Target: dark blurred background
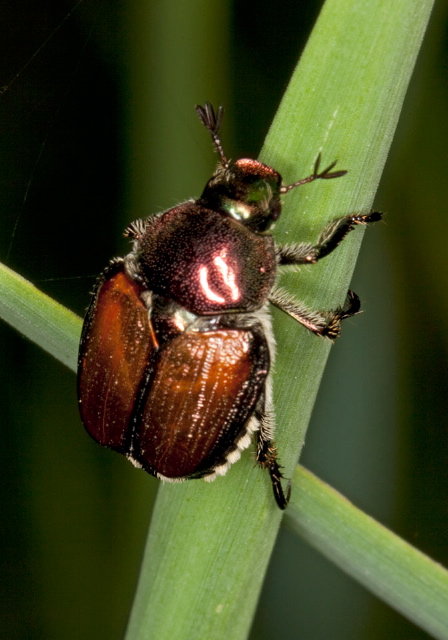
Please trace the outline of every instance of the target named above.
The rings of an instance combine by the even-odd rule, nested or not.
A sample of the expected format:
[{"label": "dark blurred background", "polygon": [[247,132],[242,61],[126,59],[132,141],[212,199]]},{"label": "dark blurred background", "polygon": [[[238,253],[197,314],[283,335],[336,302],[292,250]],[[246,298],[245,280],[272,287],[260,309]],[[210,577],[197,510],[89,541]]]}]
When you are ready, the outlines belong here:
[{"label": "dark blurred background", "polygon": [[[82,316],[95,278],[111,257],[128,251],[121,232],[130,221],[199,194],[214,165],[211,147],[192,110],[195,103],[207,100],[226,105],[225,143],[228,157],[256,156],[322,3],[312,0],[274,4],[265,0],[221,3],[216,0],[166,3],[137,0],[119,1],[17,0],[2,7],[0,47],[0,176],[3,207],[0,260]],[[387,217],[367,233],[353,283],[366,312],[349,325],[332,353],[313,417],[302,462],[370,514],[440,562],[448,566],[448,375],[448,224],[446,187],[448,102],[447,1],[437,3],[375,204]],[[157,482],[134,469],[122,458],[98,447],[85,434],[78,418],[74,374],[4,324],[0,325],[1,354],[2,514],[1,518],[0,635],[5,638],[61,639],[121,638],[125,628]],[[252,631],[252,639],[362,640],[394,638],[422,639],[428,636],[365,591],[289,532],[281,531]]]}]

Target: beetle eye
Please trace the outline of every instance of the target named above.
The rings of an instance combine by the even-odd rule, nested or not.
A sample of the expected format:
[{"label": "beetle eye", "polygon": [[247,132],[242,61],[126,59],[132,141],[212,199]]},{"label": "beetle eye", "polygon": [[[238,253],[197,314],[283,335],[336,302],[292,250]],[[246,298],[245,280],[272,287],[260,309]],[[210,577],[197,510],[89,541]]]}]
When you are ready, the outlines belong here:
[{"label": "beetle eye", "polygon": [[270,212],[270,217],[272,221],[273,222],[274,222],[279,218],[281,211],[281,203],[279,199],[274,199],[271,201]]}]

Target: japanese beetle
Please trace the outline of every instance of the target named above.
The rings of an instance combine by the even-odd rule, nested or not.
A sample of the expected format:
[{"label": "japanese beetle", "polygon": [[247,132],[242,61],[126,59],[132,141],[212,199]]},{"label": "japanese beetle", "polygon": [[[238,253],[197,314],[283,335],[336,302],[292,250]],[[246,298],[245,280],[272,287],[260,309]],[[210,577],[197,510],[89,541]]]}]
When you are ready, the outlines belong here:
[{"label": "japanese beetle", "polygon": [[320,172],[318,156],[313,174],[284,187],[280,174],[272,168],[252,159],[227,160],[219,136],[223,112],[207,103],[195,110],[210,134],[220,160],[201,197],[131,224],[125,232],[134,244],[128,256],[113,260],[98,280],[84,324],[79,351],[78,389],[81,418],[89,434],[100,444],[120,452],[141,468],[163,480],[174,481],[201,478],[210,481],[225,473],[257,435],[257,463],[269,471],[277,504],[283,510],[289,501],[290,487],[284,492],[275,444],[271,386],[269,374],[275,354],[268,305],[274,304],[318,336],[337,339],[342,320],[359,312],[359,297],[349,291],[345,305],[332,311],[312,312],[275,285],[277,269],[287,265],[313,264],[331,252],[356,225],[380,220],[381,213],[347,215],[332,222],[323,231],[316,244],[277,245],[269,231],[281,213],[281,196],[301,185],[317,180],[341,177],[346,171],[332,171],[335,163]]}]

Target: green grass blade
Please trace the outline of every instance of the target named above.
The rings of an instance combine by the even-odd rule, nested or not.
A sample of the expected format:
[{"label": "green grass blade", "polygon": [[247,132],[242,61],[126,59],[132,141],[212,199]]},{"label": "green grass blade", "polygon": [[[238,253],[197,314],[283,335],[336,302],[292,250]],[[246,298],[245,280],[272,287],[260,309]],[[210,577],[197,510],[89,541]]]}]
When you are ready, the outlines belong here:
[{"label": "green grass blade", "polygon": [[[319,151],[323,150],[325,163],[339,157],[341,168],[351,169],[347,178],[304,187],[289,197],[286,213],[277,228],[282,239],[314,239],[325,221],[353,210],[368,210],[372,202],[430,11],[431,2],[401,0],[393,4],[382,2],[357,2],[336,0],[327,2],[281,106],[262,153],[262,159],[280,170],[288,183],[308,174]],[[127,636],[128,640],[156,638],[243,638],[247,634],[280,519],[272,498],[268,478],[253,467],[251,457],[246,456],[225,478],[212,485],[197,483],[179,486],[163,486],[159,493],[143,564],[139,586]],[[330,346],[314,338],[276,313],[276,334],[280,345],[275,392],[279,429],[278,442],[286,472],[292,474]],[[359,229],[335,254],[308,272],[300,274],[300,298],[317,309],[341,304],[347,289],[362,235]]]},{"label": "green grass blade", "polygon": [[334,563],[405,616],[437,638],[444,640],[448,637],[448,571],[358,509],[341,495],[300,465],[294,475],[294,493],[287,514],[286,524]]},{"label": "green grass blade", "polygon": [[[325,5],[272,126],[261,154],[262,159],[279,169],[287,183],[309,174],[319,150],[323,153],[322,165],[338,160],[337,168],[348,169],[348,174],[340,179],[308,185],[292,192],[286,201],[285,212],[276,229],[276,238],[281,241],[314,240],[324,224],[333,218],[350,212],[370,210],[381,174],[433,2],[343,2],[330,0]],[[290,453],[283,461],[287,469],[293,468],[303,441],[318,386],[330,348],[328,344],[317,341],[305,331],[294,329],[277,311],[274,315],[278,349],[276,393],[277,421],[282,428],[278,440],[282,450],[283,437],[288,444]],[[286,286],[312,308],[322,309],[335,307],[343,302],[353,271],[363,232],[357,228],[334,253],[317,265],[285,277]],[[349,332],[351,323],[362,324],[362,316],[347,322],[342,333]],[[298,372],[298,362],[304,370]],[[374,227],[367,232],[374,234]]]},{"label": "green grass blade", "polygon": [[81,329],[81,321],[78,316],[40,291],[36,287],[4,265],[0,264],[0,316],[14,328],[47,351],[52,355],[74,371],[76,371],[77,363],[77,353]]}]

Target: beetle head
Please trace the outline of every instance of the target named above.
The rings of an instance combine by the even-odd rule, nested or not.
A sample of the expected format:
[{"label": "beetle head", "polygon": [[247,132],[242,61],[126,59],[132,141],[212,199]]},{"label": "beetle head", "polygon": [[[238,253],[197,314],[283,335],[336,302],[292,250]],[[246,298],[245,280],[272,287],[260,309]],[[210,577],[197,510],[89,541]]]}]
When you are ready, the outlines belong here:
[{"label": "beetle head", "polygon": [[249,159],[240,159],[233,163],[219,164],[217,169],[207,184],[200,199],[201,204],[208,208],[212,209],[229,216],[256,232],[263,232],[270,229],[281,213],[281,203],[280,199],[281,187],[281,175],[270,167],[255,160]]}]

